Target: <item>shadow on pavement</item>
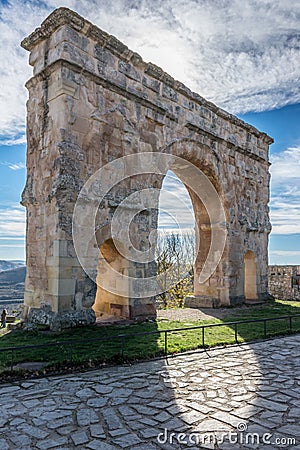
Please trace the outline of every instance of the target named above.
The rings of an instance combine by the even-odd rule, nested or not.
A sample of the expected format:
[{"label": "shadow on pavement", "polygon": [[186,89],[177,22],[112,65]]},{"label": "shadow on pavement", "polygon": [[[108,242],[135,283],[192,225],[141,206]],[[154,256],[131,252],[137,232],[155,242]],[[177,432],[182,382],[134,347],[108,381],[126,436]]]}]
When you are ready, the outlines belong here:
[{"label": "shadow on pavement", "polygon": [[121,449],[139,450],[166,449],[278,449],[283,448],[298,449],[300,440],[299,420],[300,402],[300,334],[256,343],[217,349],[131,365],[123,365],[87,372],[25,381],[1,387],[0,392],[1,415],[0,422],[1,437],[0,442],[1,449],[71,449],[75,448],[104,450]]}]

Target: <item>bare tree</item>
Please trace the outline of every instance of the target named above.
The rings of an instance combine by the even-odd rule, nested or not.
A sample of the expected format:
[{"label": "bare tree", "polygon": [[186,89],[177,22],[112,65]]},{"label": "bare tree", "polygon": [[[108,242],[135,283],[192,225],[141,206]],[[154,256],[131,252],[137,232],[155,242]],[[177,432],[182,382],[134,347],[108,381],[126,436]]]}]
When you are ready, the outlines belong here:
[{"label": "bare tree", "polygon": [[185,297],[193,291],[193,267],[195,256],[195,239],[193,230],[180,233],[164,231],[159,231],[157,240],[156,257],[158,276],[158,281],[161,287],[162,293],[157,298],[158,307],[182,307],[184,302]]}]

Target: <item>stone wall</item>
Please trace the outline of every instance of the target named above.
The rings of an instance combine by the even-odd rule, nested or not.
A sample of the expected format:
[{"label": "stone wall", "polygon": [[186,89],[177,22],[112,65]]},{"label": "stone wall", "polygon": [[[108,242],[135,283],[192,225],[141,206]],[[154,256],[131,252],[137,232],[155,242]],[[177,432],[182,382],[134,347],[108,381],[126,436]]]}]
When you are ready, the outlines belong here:
[{"label": "stone wall", "polygon": [[[84,185],[98,170],[123,157],[146,154],[152,155],[153,167],[141,164],[145,174],[126,176],[132,172],[134,164],[116,166],[118,174],[125,173],[122,182],[108,193],[98,209],[96,220],[97,242],[85,243],[87,257],[97,250],[100,257],[89,263],[97,274],[98,286],[96,312],[133,317],[155,315],[153,294],[140,296],[137,280],[155,274],[155,264],[132,263],[133,250],[144,251],[148,244],[150,235],[157,227],[158,194],[151,195],[151,202],[134,215],[130,228],[132,244],[124,249],[126,256],[121,256],[119,248],[123,241],[112,241],[111,223],[118,207],[127,197],[147,188],[160,189],[167,170],[171,168],[188,187],[191,180],[197,188],[201,188],[201,179],[194,175],[191,166],[210,180],[224,209],[224,219],[213,202],[209,205],[212,215],[197,194],[189,189],[194,209],[200,246],[195,265],[195,281],[194,292],[199,305],[208,301],[217,306],[235,304],[245,301],[245,265],[251,263],[255,270],[253,296],[262,299],[267,298],[268,237],[270,230],[268,210],[269,192],[269,146],[272,142],[271,138],[196,94],[152,63],[145,63],[142,58],[116,39],[67,8],[60,8],[52,13],[37,30],[22,42],[22,46],[30,52],[30,63],[33,67],[33,77],[27,83],[29,98],[27,105],[27,181],[23,196],[23,203],[27,209],[27,274],[25,294],[26,308],[39,308],[42,302],[51,306],[52,310],[59,313],[91,307],[96,292],[76,255],[72,234],[72,220],[75,203]],[[203,283],[199,278],[205,264],[205,259],[211,249],[218,266]],[[164,163],[154,172],[155,160],[158,155],[169,155],[183,159],[190,164]],[[227,236],[224,250],[212,246],[214,232],[225,232]],[[114,177],[115,173],[104,173],[93,191],[101,192],[104,181]],[[134,211],[138,204],[132,201],[125,204],[128,211]],[[115,270],[116,279],[109,275],[106,262]],[[126,275],[135,277],[134,282],[123,283]],[[80,226],[85,227],[89,216],[85,216]],[[117,232],[122,235],[122,220]],[[252,257],[245,259],[246,253]]]},{"label": "stone wall", "polygon": [[294,265],[270,265],[269,268],[269,291],[275,298],[285,300],[300,300],[300,266]]}]

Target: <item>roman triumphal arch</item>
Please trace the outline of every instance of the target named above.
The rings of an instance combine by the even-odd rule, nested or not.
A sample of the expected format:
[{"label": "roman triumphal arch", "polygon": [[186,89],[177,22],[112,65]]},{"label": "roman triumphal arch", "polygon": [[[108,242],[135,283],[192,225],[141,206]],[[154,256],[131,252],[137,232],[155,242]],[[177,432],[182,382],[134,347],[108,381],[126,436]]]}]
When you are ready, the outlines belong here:
[{"label": "roman triumphal arch", "polygon": [[30,52],[30,63],[33,67],[33,76],[27,83],[29,98],[27,105],[27,180],[22,199],[27,209],[27,274],[25,292],[25,314],[30,320],[67,326],[94,322],[96,315],[136,318],[155,316],[155,297],[161,289],[154,256],[155,250],[159,194],[165,174],[170,169],[179,177],[188,189],[195,213],[197,250],[194,268],[195,277],[194,294],[186,300],[190,306],[216,306],[238,304],[250,298],[264,299],[268,297],[268,266],[267,251],[270,226],[268,211],[269,191],[269,170],[268,151],[273,139],[196,94],[151,63],[146,63],[136,54],[119,41],[67,8],[58,8],[21,45]]}]

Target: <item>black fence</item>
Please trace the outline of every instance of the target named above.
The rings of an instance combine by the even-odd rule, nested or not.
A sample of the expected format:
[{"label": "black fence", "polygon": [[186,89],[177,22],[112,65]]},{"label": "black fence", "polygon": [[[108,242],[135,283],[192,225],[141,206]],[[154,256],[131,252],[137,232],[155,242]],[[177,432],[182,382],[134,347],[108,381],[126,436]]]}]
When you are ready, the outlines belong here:
[{"label": "black fence", "polygon": [[[298,332],[300,331],[300,320],[297,329],[293,326],[296,320],[300,318],[300,314],[289,315],[271,318],[253,319],[240,321],[219,323],[162,330],[157,330],[144,332],[120,334],[97,338],[87,339],[83,341],[75,340],[70,340],[33,345],[28,345],[0,348],[0,359],[2,370],[6,370],[13,372],[15,364],[20,358],[15,357],[18,353],[23,354],[31,350],[41,350],[47,354],[51,354],[52,349],[63,354],[64,363],[71,370],[74,365],[74,351],[77,346],[85,345],[88,353],[91,344],[107,342],[111,344],[110,348],[113,349],[113,352],[120,362],[125,360],[126,343],[133,338],[146,338],[150,342],[152,338],[156,336],[160,337],[163,336],[163,348],[160,355],[166,357],[169,355],[168,350],[168,336],[173,333],[178,333],[184,331],[199,330],[200,340],[197,349],[205,349],[209,346],[206,340],[206,330],[218,327],[231,327],[234,332],[234,340],[236,344],[240,344],[238,337],[239,333],[239,327],[246,324],[262,324],[262,332],[260,337],[265,339],[274,335]],[[283,320],[287,322],[287,328],[280,331],[269,330],[270,326],[269,324]]]}]

